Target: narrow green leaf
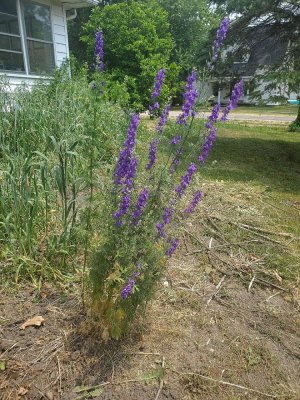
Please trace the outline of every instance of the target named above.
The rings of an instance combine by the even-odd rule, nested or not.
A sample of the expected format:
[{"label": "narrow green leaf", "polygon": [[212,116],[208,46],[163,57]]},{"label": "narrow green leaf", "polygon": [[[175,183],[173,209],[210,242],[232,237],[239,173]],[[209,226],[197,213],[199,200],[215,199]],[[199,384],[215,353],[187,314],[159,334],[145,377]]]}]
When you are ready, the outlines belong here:
[{"label": "narrow green leaf", "polygon": [[5,371],[6,367],[6,361],[2,360],[0,360],[0,372],[1,372]]}]

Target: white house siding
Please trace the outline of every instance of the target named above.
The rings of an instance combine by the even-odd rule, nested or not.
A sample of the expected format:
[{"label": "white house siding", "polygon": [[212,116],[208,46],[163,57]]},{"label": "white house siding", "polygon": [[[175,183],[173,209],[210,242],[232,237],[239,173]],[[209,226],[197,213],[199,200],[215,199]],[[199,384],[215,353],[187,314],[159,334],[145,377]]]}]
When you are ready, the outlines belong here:
[{"label": "white house siding", "polygon": [[[284,90],[283,85],[279,85],[277,89],[269,90],[266,89],[267,83],[262,83],[254,88],[261,94],[260,100],[255,99],[251,98],[250,94],[246,91],[240,99],[240,104],[257,105],[261,101],[267,105],[277,105],[281,103],[275,103],[270,101],[270,97],[274,96],[280,96],[284,94],[285,98],[296,100],[297,98],[297,93],[293,92],[286,93]],[[223,87],[220,92],[220,96],[219,100],[223,103],[227,103],[229,100],[228,94],[229,92],[229,84],[228,87],[224,89]],[[219,98],[212,96],[216,102]]]},{"label": "white house siding", "polygon": [[63,5],[58,5],[52,4],[52,25],[54,48],[56,67],[60,67],[65,60],[69,57],[68,39],[67,32],[67,27],[66,14],[63,8]]},{"label": "white house siding", "polygon": [[[50,6],[51,10],[52,31],[53,39],[55,62],[56,66],[60,67],[65,60],[69,57],[69,50],[68,43],[67,26],[66,15],[64,7],[60,1],[52,0],[36,0],[36,2]],[[40,79],[48,80],[47,77],[43,76],[34,75],[30,74],[30,75],[14,73],[10,73],[6,72],[4,74],[0,72],[0,77],[4,75],[8,78],[9,82],[9,87],[12,92],[20,85],[25,84],[29,86],[33,86],[36,81]]]}]

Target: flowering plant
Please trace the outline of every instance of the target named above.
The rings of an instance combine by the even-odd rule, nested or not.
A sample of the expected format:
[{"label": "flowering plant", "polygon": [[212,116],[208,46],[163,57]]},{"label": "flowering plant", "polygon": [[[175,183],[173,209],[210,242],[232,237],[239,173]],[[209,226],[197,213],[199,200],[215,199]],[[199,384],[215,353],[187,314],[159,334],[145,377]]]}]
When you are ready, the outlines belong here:
[{"label": "flowering plant", "polygon": [[[137,311],[143,309],[147,302],[153,295],[156,284],[164,272],[167,259],[175,252],[179,244],[179,238],[173,236],[170,225],[176,218],[186,216],[192,212],[203,197],[202,190],[197,189],[187,202],[186,198],[190,193],[193,179],[198,170],[202,167],[211,150],[216,139],[218,121],[225,121],[230,110],[236,107],[243,90],[243,80],[235,86],[228,105],[222,111],[220,103],[215,105],[204,127],[204,136],[198,135],[197,151],[189,151],[189,138],[196,113],[196,103],[198,95],[196,71],[192,71],[187,79],[182,110],[176,121],[175,127],[171,125],[169,137],[166,132],[166,125],[171,105],[166,106],[162,111],[149,145],[148,156],[137,157],[138,138],[141,131],[140,115],[133,113],[130,118],[130,123],[112,175],[111,183],[106,186],[104,204],[102,209],[100,238],[92,258],[89,280],[91,292],[91,308],[93,315],[101,321],[102,330],[106,330],[111,337],[118,338],[127,330]],[[151,98],[150,113],[161,108],[158,101],[167,71],[163,68],[157,72]],[[214,44],[214,53],[210,68],[216,60],[216,55],[228,30],[228,19],[224,19],[217,33],[217,38]],[[178,166],[183,161],[188,164],[186,171],[181,177],[178,171]],[[157,151],[168,149],[168,157],[160,156]]]}]

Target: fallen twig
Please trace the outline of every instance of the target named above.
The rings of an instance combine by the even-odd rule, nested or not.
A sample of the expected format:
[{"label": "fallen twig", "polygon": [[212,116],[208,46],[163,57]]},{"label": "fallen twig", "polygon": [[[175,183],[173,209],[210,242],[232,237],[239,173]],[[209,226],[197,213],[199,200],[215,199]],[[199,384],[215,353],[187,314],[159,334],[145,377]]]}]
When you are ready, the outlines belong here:
[{"label": "fallen twig", "polygon": [[252,279],[251,279],[250,283],[248,287],[248,292],[250,292],[252,286],[256,278],[256,275],[254,274]]},{"label": "fallen twig", "polygon": [[285,292],[289,292],[289,290],[288,290],[270,282],[257,277],[256,276],[256,281],[257,281],[267,286],[271,286],[272,287],[280,290]]},{"label": "fallen twig", "polygon": [[178,375],[185,376],[197,376],[204,380],[215,382],[219,384],[228,386],[243,390],[249,391],[255,393],[271,398],[277,398],[278,396],[265,393],[258,390],[247,387],[229,382],[212,378],[211,377],[196,373],[191,372],[189,373],[181,373],[175,370],[171,369],[171,371],[177,373]]},{"label": "fallen twig", "polygon": [[258,232],[275,235],[276,236],[281,236],[290,238],[294,238],[294,235],[288,233],[280,232],[275,232],[261,228],[241,223],[242,224],[237,224],[244,227],[250,230],[254,230]]},{"label": "fallen twig", "polygon": [[[266,242],[258,239],[257,239],[250,239],[252,240],[248,240],[241,242],[236,242],[219,245],[213,247],[214,251],[216,249],[229,247],[234,246],[242,246],[248,243],[261,243]],[[187,256],[203,252],[210,250],[210,248],[206,247],[202,249],[201,249],[186,253],[185,256]]]},{"label": "fallen twig", "polygon": [[208,306],[210,303],[219,292],[221,290],[222,286],[223,283],[226,277],[226,275],[223,275],[223,276],[220,281],[216,287],[216,291],[213,294],[208,300],[206,304]]},{"label": "fallen twig", "polygon": [[[164,384],[163,376],[160,380],[160,383],[158,391],[156,395],[155,400],[158,400],[159,397]],[[165,368],[165,357],[163,357],[161,367],[164,371]]]},{"label": "fallen twig", "polygon": [[121,354],[128,355],[137,355],[150,356],[148,355],[160,356],[160,353],[144,352],[125,352]]},{"label": "fallen twig", "polygon": [[282,292],[276,292],[276,293],[268,297],[265,301],[268,302],[273,298],[281,293]]}]

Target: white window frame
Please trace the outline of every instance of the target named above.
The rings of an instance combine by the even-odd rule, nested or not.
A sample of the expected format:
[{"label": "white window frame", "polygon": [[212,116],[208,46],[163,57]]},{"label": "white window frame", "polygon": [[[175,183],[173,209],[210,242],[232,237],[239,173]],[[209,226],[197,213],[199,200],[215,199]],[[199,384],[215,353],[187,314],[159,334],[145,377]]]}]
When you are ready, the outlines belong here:
[{"label": "white window frame", "polygon": [[[8,33],[2,32],[0,34],[4,36],[20,38],[21,47],[21,51],[7,50],[1,48],[1,51],[3,51],[14,54],[20,54],[22,55],[24,67],[25,71],[16,71],[4,70],[4,73],[16,72],[23,75],[23,74],[27,73],[26,72],[25,60],[24,55],[23,38],[21,30],[19,12],[18,5],[18,1],[16,1],[16,9],[17,15],[16,15],[18,23],[19,31],[19,35],[15,34]],[[12,14],[8,14],[6,15],[10,15]]]},{"label": "white window frame", "polygon": [[50,11],[51,35],[52,41],[49,41],[27,37],[26,32],[25,22],[23,9],[22,4],[22,0],[16,0],[17,15],[19,27],[21,42],[22,51],[24,66],[25,71],[17,71],[11,70],[3,71],[6,76],[16,76],[32,78],[37,77],[42,77],[49,78],[49,75],[44,74],[30,73],[30,65],[27,41],[28,40],[49,44],[51,44],[53,49],[53,53],[54,65],[56,65],[55,45],[54,40],[53,28],[52,13],[52,6],[47,1],[43,0],[28,0],[29,2],[48,7]]}]

